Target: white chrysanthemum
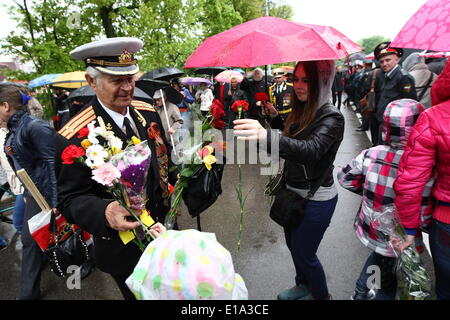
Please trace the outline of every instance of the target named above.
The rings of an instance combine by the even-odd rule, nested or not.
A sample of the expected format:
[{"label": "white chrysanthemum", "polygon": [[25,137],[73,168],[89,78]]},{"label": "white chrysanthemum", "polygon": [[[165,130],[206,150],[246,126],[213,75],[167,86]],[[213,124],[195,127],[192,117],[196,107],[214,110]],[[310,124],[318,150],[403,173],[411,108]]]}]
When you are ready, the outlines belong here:
[{"label": "white chrysanthemum", "polygon": [[114,136],[113,136],[108,139],[108,144],[111,149],[120,150],[122,149],[123,145],[123,144],[122,140]]},{"label": "white chrysanthemum", "polygon": [[99,145],[100,142],[99,141],[96,137],[95,133],[89,133],[87,138],[89,142],[93,145]]},{"label": "white chrysanthemum", "polygon": [[86,150],[86,154],[87,158],[86,163],[89,167],[97,167],[105,163],[105,160],[108,156],[108,152],[100,145],[92,145]]},{"label": "white chrysanthemum", "polygon": [[89,142],[94,145],[98,145],[99,144],[99,140],[96,138],[97,134],[95,130],[96,130],[95,124],[95,120],[93,121],[87,125],[89,132],[88,137],[87,137]]},{"label": "white chrysanthemum", "polygon": [[102,136],[102,137],[106,134],[106,130],[104,128],[100,127],[95,127],[94,131],[97,136]]},{"label": "white chrysanthemum", "polygon": [[111,138],[115,138],[114,133],[115,132],[109,131],[104,131],[102,135],[102,137],[103,137],[108,140],[113,139]]}]

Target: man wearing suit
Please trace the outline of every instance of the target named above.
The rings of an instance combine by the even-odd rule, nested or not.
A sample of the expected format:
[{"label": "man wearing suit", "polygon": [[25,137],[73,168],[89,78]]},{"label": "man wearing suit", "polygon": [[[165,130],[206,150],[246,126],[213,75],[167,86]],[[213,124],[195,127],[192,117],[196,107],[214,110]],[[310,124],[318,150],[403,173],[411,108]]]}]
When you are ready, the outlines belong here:
[{"label": "man wearing suit", "polygon": [[84,61],[87,67],[86,74],[87,81],[96,94],[93,100],[61,129],[55,139],[56,159],[56,169],[58,188],[58,210],[71,222],[92,234],[94,238],[96,263],[100,270],[112,275],[125,299],[134,299],[133,295],[126,285],[125,280],[132,272],[142,253],[139,248],[131,242],[125,245],[119,237],[118,231],[126,231],[138,227],[139,223],[130,221],[130,214],[118,203],[107,189],[93,180],[91,169],[81,163],[63,164],[61,158],[62,151],[69,145],[79,146],[83,139],[78,132],[94,120],[97,127],[102,121],[107,129],[113,131],[115,135],[123,141],[123,148],[132,136],[148,141],[152,156],[147,179],[147,191],[148,199],[146,206],[155,221],[163,222],[170,205],[168,190],[169,157],[170,153],[160,118],[151,105],[137,101],[132,101],[135,84],[134,76],[139,70],[138,66],[133,54],[142,48],[143,44],[138,38],[111,38],[89,43],[77,48],[70,53],[73,58]]}]

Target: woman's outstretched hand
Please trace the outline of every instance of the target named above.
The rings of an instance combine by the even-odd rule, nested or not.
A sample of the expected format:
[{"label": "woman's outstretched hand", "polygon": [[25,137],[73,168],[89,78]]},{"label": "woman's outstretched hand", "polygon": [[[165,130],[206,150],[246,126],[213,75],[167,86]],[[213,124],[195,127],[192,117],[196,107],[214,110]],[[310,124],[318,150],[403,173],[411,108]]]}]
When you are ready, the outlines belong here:
[{"label": "woman's outstretched hand", "polygon": [[234,125],[234,135],[238,137],[238,140],[265,140],[267,137],[267,130],[263,128],[258,120],[248,119],[241,119],[233,121]]}]

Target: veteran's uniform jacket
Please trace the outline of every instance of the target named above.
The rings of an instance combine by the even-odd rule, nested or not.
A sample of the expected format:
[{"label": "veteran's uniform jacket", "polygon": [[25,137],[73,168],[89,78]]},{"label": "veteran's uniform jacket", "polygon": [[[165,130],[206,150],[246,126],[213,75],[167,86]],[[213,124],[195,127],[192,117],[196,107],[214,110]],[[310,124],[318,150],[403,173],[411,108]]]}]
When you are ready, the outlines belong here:
[{"label": "veteran's uniform jacket", "polygon": [[395,100],[406,98],[417,100],[417,96],[414,79],[409,73],[402,69],[400,65],[389,75],[385,73],[381,79],[376,79],[381,81],[376,81],[376,91],[380,92],[377,104],[376,113],[377,122],[382,123],[383,121],[383,115],[386,108],[389,103]]},{"label": "veteran's uniform jacket", "polygon": [[[131,274],[142,253],[138,247],[131,242],[125,245],[121,241],[117,231],[107,226],[105,211],[108,204],[114,201],[113,195],[107,192],[106,188],[93,180],[91,169],[82,163],[62,164],[61,155],[66,147],[73,144],[78,146],[85,137],[79,138],[77,133],[95,119],[99,126],[99,116],[103,119],[107,129],[113,131],[116,137],[125,142],[127,137],[101,106],[96,96],[90,105],[89,104],[64,126],[57,134],[55,140],[56,157],[55,162],[58,190],[58,208],[69,222],[76,224],[94,236],[96,263],[102,271],[119,276],[126,276]],[[164,183],[168,178],[168,167],[160,163],[169,163],[170,149],[166,150],[166,156],[157,157],[157,141],[148,137],[153,135],[149,134],[151,124],[157,123],[160,131],[159,135],[167,148],[167,143],[160,118],[152,106],[143,102],[133,101],[132,106],[129,106],[131,116],[137,128],[141,141],[148,140],[152,155],[147,181],[147,187],[148,201],[146,206],[155,221],[163,222],[169,208],[163,194],[167,197],[167,190],[163,190]]]},{"label": "veteran's uniform jacket", "polygon": [[284,122],[287,117],[291,111],[291,94],[293,86],[292,83],[284,82],[279,86],[275,84],[269,87],[269,94],[270,102],[273,104],[283,120]]}]

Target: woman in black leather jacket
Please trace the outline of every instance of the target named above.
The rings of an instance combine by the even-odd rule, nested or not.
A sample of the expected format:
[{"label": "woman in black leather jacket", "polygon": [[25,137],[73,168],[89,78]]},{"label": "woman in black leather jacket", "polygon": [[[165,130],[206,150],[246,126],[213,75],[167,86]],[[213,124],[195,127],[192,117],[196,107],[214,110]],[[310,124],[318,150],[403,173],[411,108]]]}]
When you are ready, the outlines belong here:
[{"label": "woman in black leather jacket", "polygon": [[[6,138],[4,148],[11,166],[16,172],[20,169],[25,169],[30,177],[51,207],[56,207],[57,200],[56,183],[54,164],[54,131],[46,121],[32,116],[27,112],[27,102],[30,98],[15,85],[0,85],[0,118],[7,123],[9,133]],[[41,211],[38,205],[29,192],[25,189],[24,198],[26,203],[23,228],[21,238],[23,246],[22,261],[21,290],[16,299],[38,299],[40,295],[40,277],[44,260],[44,256],[41,250],[30,234],[27,221]]]},{"label": "woman in black leather jacket", "polygon": [[[296,271],[295,286],[280,293],[278,299],[283,300],[306,299],[315,299],[319,300],[330,299],[323,268],[316,254],[324,234],[329,225],[337,203],[337,189],[334,184],[333,173],[333,163],[338,149],[343,138],[344,126],[344,119],[342,115],[331,103],[331,87],[333,82],[335,69],[333,61],[329,60],[299,62],[294,71],[294,78],[292,98],[292,104],[293,110],[284,124],[278,121],[275,109],[269,110],[273,118],[272,124],[278,123],[280,128],[284,126],[283,131],[275,130],[268,131],[261,126],[258,121],[249,119],[236,120],[234,129],[238,139],[249,140],[267,140],[268,151],[272,153],[279,152],[279,156],[285,160],[286,188],[306,198],[309,192],[316,184],[318,189],[306,203],[304,211],[304,217],[301,225],[291,228],[284,228],[287,245],[291,252]],[[277,150],[272,146],[279,146]]]}]

